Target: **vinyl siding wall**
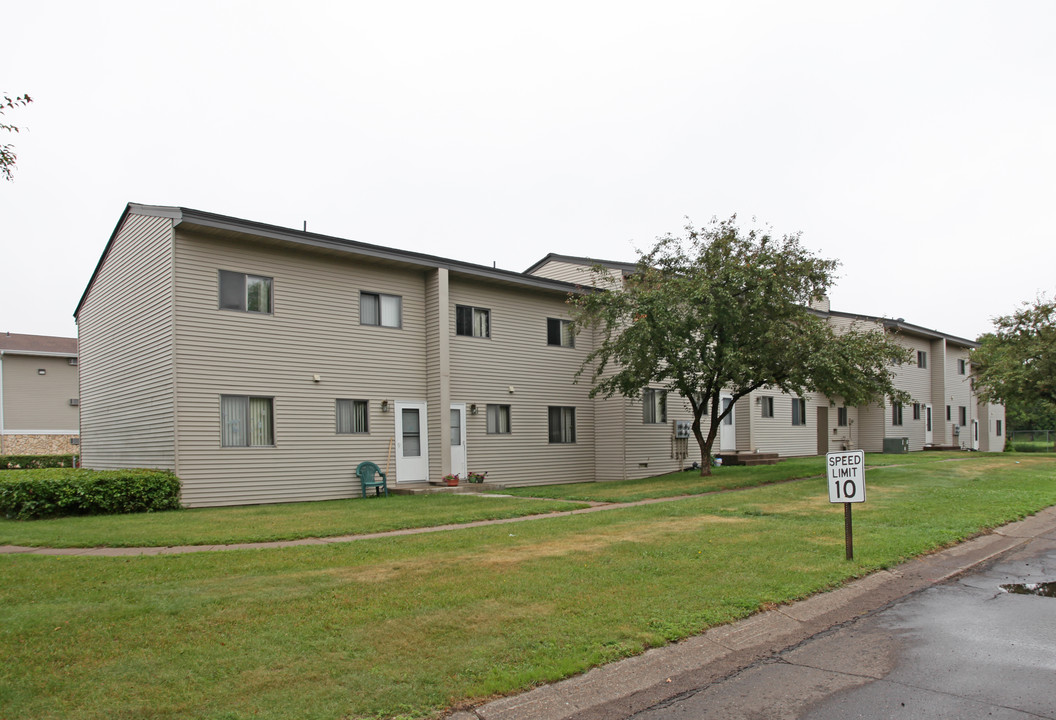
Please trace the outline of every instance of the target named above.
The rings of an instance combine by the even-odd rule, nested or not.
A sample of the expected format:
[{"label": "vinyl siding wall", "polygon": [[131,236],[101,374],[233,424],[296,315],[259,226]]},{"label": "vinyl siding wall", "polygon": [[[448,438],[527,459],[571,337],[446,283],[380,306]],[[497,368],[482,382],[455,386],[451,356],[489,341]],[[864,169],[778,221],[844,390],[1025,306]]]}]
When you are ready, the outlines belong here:
[{"label": "vinyl siding wall", "polygon": [[[792,425],[792,396],[775,390],[771,391],[763,389],[753,393],[749,411],[751,420],[751,447],[746,449],[768,453],[777,453],[782,457],[804,456],[817,454],[818,443],[817,422],[817,407],[820,401],[828,405],[828,400],[820,393],[808,393],[803,396],[806,401],[806,424],[797,426]],[[770,418],[761,417],[761,407],[753,401],[756,396],[773,396],[774,416]],[[835,411],[831,408],[829,420],[834,420]]]},{"label": "vinyl siding wall", "polygon": [[[34,434],[47,433],[60,434],[77,433],[79,426],[78,407],[70,405],[70,399],[79,398],[78,375],[78,366],[71,366],[66,357],[30,356],[6,354],[0,360],[2,364],[3,431],[12,434]],[[41,369],[46,370],[43,376],[37,372]]]},{"label": "vinyl siding wall", "polygon": [[[352,472],[359,461],[372,460],[385,470],[394,428],[393,400],[424,401],[426,396],[425,274],[377,266],[339,256],[194,235],[178,231],[176,247],[176,337],[179,396],[180,477],[184,482],[184,499],[188,505],[223,505],[348,497],[360,494]],[[220,395],[273,397],[275,447],[220,447]],[[265,315],[218,309],[218,273],[220,269],[273,277],[273,314]],[[359,306],[361,290],[402,296],[402,328],[360,325]],[[368,400],[369,433],[336,434],[336,399]],[[390,468],[389,482],[398,481],[394,461]],[[382,400],[390,401],[389,412],[381,412]]]},{"label": "vinyl siding wall", "polygon": [[130,214],[118,231],[78,315],[82,464],[99,470],[132,467],[176,468],[173,354],[173,235],[171,219]]},{"label": "vinyl siding wall", "polygon": [[[587,286],[596,285],[603,286],[604,282],[598,282],[591,266],[571,263],[554,260],[550,260],[531,274],[537,276]],[[609,276],[613,283],[622,281],[622,271],[613,269],[609,271]]]},{"label": "vinyl siding wall", "polygon": [[[977,411],[976,402],[971,390],[970,379],[970,370],[967,366],[969,355],[969,349],[947,343],[946,384],[946,404],[951,405],[951,419],[948,425],[949,442],[958,446],[967,448],[971,448],[971,423],[973,419],[977,419]],[[962,406],[966,408],[967,424],[959,429],[959,435],[953,436],[953,426],[959,425],[959,409]],[[966,368],[964,375],[958,373],[958,360],[965,360]],[[945,406],[941,416],[945,419]]]},{"label": "vinyl siding wall", "polygon": [[[1004,434],[1007,430],[1004,406],[979,402],[977,411],[980,421],[980,451],[999,452],[1004,451],[1005,441]],[[1001,433],[997,432],[997,421],[1001,422]]]},{"label": "vinyl siding wall", "polygon": [[[577,336],[574,348],[547,345],[547,317],[567,319],[566,294],[505,287],[453,276],[450,285],[450,304],[451,402],[478,406],[477,415],[467,413],[467,470],[488,473],[488,481],[526,485],[593,480],[595,476],[595,402],[588,397],[590,382],[573,383],[574,376],[590,350],[589,337]],[[567,445],[548,442],[548,406],[576,407],[576,442]],[[456,335],[456,304],[490,310],[490,338]],[[487,404],[510,405],[510,434],[487,434]]]}]

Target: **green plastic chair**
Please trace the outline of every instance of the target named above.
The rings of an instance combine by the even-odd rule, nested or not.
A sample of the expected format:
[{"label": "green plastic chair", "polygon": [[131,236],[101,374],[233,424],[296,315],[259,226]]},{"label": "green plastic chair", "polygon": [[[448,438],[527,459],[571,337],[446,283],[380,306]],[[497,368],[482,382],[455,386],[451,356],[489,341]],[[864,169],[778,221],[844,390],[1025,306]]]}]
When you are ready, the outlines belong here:
[{"label": "green plastic chair", "polygon": [[[369,461],[365,461],[360,463],[357,467],[355,473],[359,477],[361,484],[361,493],[363,498],[367,497],[368,488],[374,488],[376,496],[380,496],[383,488],[386,498],[388,495],[387,482],[387,478],[385,473],[381,471],[378,465]],[[376,479],[376,476],[380,476],[380,480]]]}]

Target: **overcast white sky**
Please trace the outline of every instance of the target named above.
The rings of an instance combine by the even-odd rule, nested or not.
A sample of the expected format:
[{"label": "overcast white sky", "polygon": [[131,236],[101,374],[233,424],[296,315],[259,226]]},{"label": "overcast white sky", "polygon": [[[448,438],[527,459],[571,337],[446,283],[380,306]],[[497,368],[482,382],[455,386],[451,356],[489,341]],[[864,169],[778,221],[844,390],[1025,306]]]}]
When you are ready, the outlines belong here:
[{"label": "overcast white sky", "polygon": [[0,182],[0,331],[74,336],[72,313],[126,202],[178,205],[341,237],[521,271],[549,252],[631,261],[659,235],[735,213],[770,224],[780,234],[802,231],[804,246],[842,263],[832,309],[893,317],[971,339],[991,328],[990,319],[1056,287],[1056,1],[785,2],[232,2],[4,2],[0,51],[0,91],[33,96],[30,107],[8,112],[4,119],[27,130],[0,136],[19,153],[15,183]]}]

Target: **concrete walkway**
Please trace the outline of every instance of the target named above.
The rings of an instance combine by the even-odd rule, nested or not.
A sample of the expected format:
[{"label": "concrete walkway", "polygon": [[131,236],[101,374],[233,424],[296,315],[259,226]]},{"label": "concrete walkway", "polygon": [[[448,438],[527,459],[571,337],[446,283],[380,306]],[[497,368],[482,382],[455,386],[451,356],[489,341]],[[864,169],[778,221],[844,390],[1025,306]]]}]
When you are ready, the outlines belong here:
[{"label": "concrete walkway", "polygon": [[[941,552],[914,559],[888,571],[880,571],[832,591],[708,631],[704,634],[590,671],[584,675],[452,713],[448,720],[611,720],[630,717],[671,700],[719,684],[744,669],[765,662],[823,632],[871,614],[913,594],[960,575],[977,566],[1040,539],[1056,542],[1056,506]],[[774,717],[765,713],[747,715],[743,717]]]}]

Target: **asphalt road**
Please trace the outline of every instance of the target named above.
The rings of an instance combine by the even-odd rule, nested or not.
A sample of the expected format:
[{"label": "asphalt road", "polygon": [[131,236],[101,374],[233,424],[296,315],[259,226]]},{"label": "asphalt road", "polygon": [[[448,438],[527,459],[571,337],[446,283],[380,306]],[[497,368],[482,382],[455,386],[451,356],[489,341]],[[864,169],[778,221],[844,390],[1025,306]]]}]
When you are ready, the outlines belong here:
[{"label": "asphalt road", "polygon": [[882,610],[823,633],[720,682],[687,693],[631,716],[636,720],[770,719],[809,720],[963,718],[994,718],[1000,720],[1056,717],[1056,597],[1007,593],[1001,584],[1056,582],[1056,540],[1038,539],[957,579],[920,591]]}]

